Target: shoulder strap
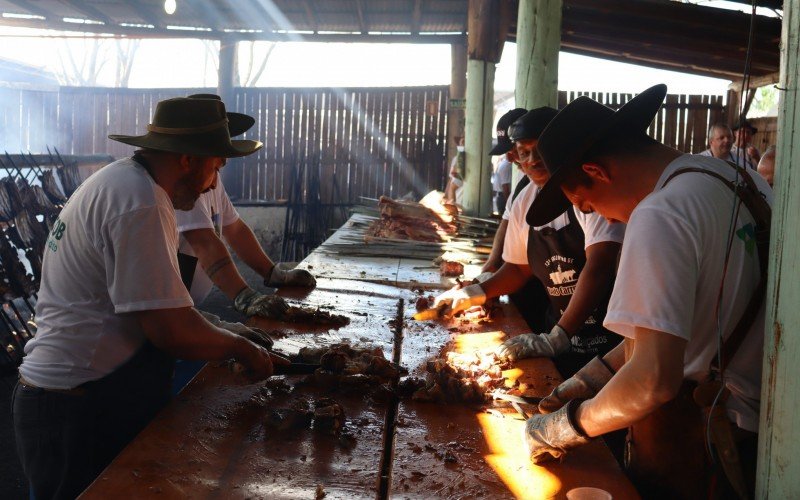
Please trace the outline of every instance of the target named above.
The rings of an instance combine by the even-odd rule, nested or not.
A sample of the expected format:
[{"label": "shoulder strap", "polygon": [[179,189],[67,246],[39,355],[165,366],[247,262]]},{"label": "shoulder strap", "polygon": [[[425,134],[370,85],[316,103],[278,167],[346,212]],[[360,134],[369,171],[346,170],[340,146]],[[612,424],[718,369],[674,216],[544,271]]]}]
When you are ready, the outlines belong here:
[{"label": "shoulder strap", "polygon": [[768,273],[768,257],[771,220],[771,208],[758,189],[756,184],[751,175],[743,168],[736,165],[731,162],[725,162],[730,166],[738,171],[742,181],[738,184],[713,171],[693,167],[689,167],[677,170],[668,177],[664,184],[665,185],[678,175],[689,172],[702,173],[716,178],[730,188],[745,206],[755,220],[755,238],[760,270],[760,278],[751,298],[731,334],[721,347],[721,365],[717,367],[717,357],[712,362],[712,367],[723,371],[737,351],[754,321],[765,295]]}]

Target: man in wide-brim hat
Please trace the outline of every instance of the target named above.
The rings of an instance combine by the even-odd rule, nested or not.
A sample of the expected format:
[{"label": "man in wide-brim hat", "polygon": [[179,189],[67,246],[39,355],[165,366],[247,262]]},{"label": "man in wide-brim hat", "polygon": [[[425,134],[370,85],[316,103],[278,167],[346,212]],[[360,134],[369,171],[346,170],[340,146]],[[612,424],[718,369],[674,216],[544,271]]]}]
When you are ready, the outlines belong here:
[{"label": "man in wide-brim hat", "polygon": [[111,163],[87,179],[73,195],[53,225],[46,244],[36,310],[37,334],[28,344],[12,404],[17,445],[23,468],[37,498],[75,498],[168,401],[174,357],[208,360],[237,359],[252,379],[263,379],[273,374],[273,363],[288,363],[242,336],[211,325],[197,312],[180,278],[177,260],[177,235],[174,208],[190,208],[201,193],[213,187],[226,158],[249,155],[263,146],[257,141],[230,140],[229,117],[221,100],[178,98],[159,102],[145,136],[110,135],[111,139],[139,147],[134,156]]},{"label": "man in wide-brim hat", "polygon": [[[271,260],[259,243],[251,228],[240,217],[230,200],[223,184],[220,180],[212,188],[201,195],[191,210],[177,210],[176,215],[177,226],[180,233],[178,257],[183,281],[189,290],[195,304],[201,304],[215,285],[232,300],[235,310],[247,316],[280,317],[288,307],[283,299],[275,295],[264,295],[251,288],[239,272],[231,257],[226,244],[252,269],[262,277],[264,285],[277,288],[286,286],[313,287],[317,282],[307,270],[295,268],[289,263],[276,263]],[[228,113],[230,136],[238,136],[251,128],[255,121],[252,117],[237,113]],[[194,94],[191,98],[220,100],[219,96],[212,94]],[[214,316],[204,312],[207,319],[213,322],[220,321]]]},{"label": "man in wide-brim hat", "polygon": [[[553,413],[534,416],[527,422],[525,436],[534,462],[561,456],[571,448],[610,431],[629,427],[628,468],[645,497],[694,498],[706,496],[709,483],[730,488],[740,495],[752,494],[759,413],[764,318],[763,291],[772,189],[758,176],[718,159],[685,154],[652,139],[645,134],[666,95],[666,86],[660,84],[644,91],[616,112],[586,97],[577,98],[558,114],[539,138],[539,151],[551,175],[527,215],[531,226],[543,224],[572,204],[585,212],[593,212],[628,224],[616,281],[603,325],[627,338],[628,349],[618,348],[605,357],[616,373],[603,388],[592,387],[570,378],[551,393],[543,407],[551,410],[553,400],[565,405]],[[717,455],[716,470],[705,462],[706,435]],[[706,433],[704,414],[709,412],[721,415]]]}]

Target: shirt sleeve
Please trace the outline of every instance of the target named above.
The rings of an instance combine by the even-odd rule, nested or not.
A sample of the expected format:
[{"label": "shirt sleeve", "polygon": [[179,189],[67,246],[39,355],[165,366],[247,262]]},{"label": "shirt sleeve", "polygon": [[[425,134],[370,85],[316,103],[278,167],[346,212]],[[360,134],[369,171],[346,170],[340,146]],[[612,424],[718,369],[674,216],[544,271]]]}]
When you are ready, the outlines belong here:
[{"label": "shirt sleeve", "polygon": [[628,240],[636,243],[623,245],[620,265],[604,322],[606,328],[627,337],[634,337],[634,327],[641,327],[668,333],[689,340],[691,332],[697,286],[703,286],[698,280],[700,270],[699,243],[695,236],[696,231],[684,220],[661,209],[648,207],[637,210],[629,222],[627,229]]},{"label": "shirt sleeve", "polygon": [[518,201],[527,194],[523,190],[518,197],[511,212],[505,237],[502,257],[505,262],[519,265],[528,263],[527,254],[527,244],[530,227],[525,220],[525,203]]},{"label": "shirt sleeve", "polygon": [[577,219],[584,232],[585,238],[584,249],[596,243],[607,242],[611,242],[622,243],[625,236],[626,224],[618,222],[610,223],[603,217],[596,212],[592,213],[586,214],[574,208]]},{"label": "shirt sleeve", "polygon": [[177,232],[171,207],[152,206],[129,212],[107,222],[103,229],[103,256],[106,272],[106,282],[115,313],[123,313],[135,311],[189,307],[194,304],[180,277],[177,261]]},{"label": "shirt sleeve", "polygon": [[505,160],[504,168],[498,168],[498,184],[501,186],[507,184],[511,184],[512,178],[512,172],[511,163]]},{"label": "shirt sleeve", "polygon": [[211,192],[201,194],[191,211],[187,211],[179,210],[175,210],[175,216],[178,232],[184,232],[199,229],[214,228],[211,211]]},{"label": "shirt sleeve", "polygon": [[240,217],[232,203],[223,185],[219,186],[220,191],[219,204],[220,202],[219,212],[222,218],[221,223],[221,227],[227,226],[237,221]]}]

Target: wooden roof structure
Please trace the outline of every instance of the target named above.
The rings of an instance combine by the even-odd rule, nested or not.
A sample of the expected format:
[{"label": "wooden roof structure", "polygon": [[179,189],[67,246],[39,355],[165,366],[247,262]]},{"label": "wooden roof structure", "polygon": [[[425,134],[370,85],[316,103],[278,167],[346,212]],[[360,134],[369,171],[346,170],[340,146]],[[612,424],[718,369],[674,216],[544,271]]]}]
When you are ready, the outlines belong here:
[{"label": "wooden roof structure", "polygon": [[[171,16],[165,13],[162,0],[0,0],[0,25],[100,33],[132,37],[167,37],[281,41],[451,43],[462,41],[467,29],[467,0],[177,0],[177,9]],[[750,15],[741,12],[668,0],[563,0],[562,51],[653,67],[733,80],[741,80],[750,30]],[[781,19],[758,15],[754,24],[750,74],[752,78],[777,81]],[[782,8],[782,0],[757,0],[758,6],[776,9]],[[508,39],[515,40],[515,28],[513,20]],[[748,5],[747,0],[733,0]]]}]

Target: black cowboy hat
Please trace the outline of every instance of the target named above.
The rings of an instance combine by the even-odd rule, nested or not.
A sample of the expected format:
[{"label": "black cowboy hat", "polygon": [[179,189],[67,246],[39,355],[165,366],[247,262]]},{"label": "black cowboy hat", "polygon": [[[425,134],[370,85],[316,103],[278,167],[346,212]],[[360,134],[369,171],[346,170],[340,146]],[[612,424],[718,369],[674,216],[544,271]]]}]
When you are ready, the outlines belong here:
[{"label": "black cowboy hat", "polygon": [[497,123],[496,129],[497,143],[490,151],[488,155],[499,155],[504,154],[511,150],[514,145],[508,136],[508,129],[517,119],[525,114],[527,110],[523,108],[516,108],[509,111],[500,117]]},{"label": "black cowboy hat", "polygon": [[[234,137],[242,134],[251,128],[255,123],[255,119],[248,115],[235,112],[227,112],[229,135]],[[213,99],[221,101],[221,97],[215,94],[194,94],[188,96],[188,98],[205,99]]]},{"label": "black cowboy hat", "polygon": [[659,84],[644,91],[615,111],[585,96],[581,96],[570,103],[555,117],[540,135],[537,148],[550,174],[550,178],[541,189],[527,213],[526,220],[531,227],[542,226],[565,212],[571,204],[560,188],[566,174],[572,169],[580,167],[582,159],[591,148],[612,133],[619,132],[642,133],[646,131],[660,107],[666,95],[667,85]]},{"label": "black cowboy hat", "polygon": [[508,132],[511,141],[538,139],[543,131],[558,113],[558,110],[550,107],[539,107],[528,112],[521,116],[509,127]]},{"label": "black cowboy hat", "polygon": [[752,123],[745,119],[738,121],[731,130],[735,131],[741,128],[749,129],[754,134],[758,132],[758,130],[754,125],[753,127]]},{"label": "black cowboy hat", "polygon": [[229,120],[222,100],[199,98],[174,98],[161,101],[157,104],[152,121],[147,127],[148,133],[142,136],[108,135],[109,139],[139,147],[195,156],[218,157],[229,158],[246,156],[264,147],[261,142],[249,140],[230,140]]}]

